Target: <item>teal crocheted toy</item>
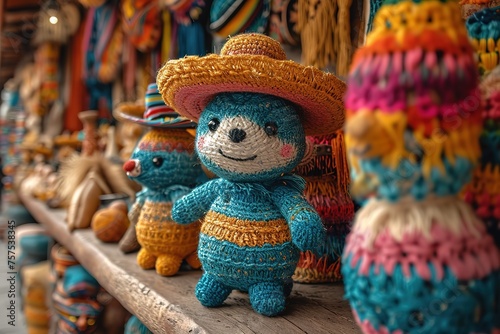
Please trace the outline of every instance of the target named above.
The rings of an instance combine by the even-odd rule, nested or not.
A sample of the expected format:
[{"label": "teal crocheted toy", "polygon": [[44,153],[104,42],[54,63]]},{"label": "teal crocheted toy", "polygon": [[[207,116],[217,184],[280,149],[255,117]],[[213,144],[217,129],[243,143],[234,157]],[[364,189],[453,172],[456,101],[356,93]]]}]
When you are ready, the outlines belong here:
[{"label": "teal crocheted toy", "polygon": [[[208,70],[221,66],[242,66],[246,59],[264,63],[268,69],[259,80],[258,75],[237,78],[226,75],[237,71],[215,69],[224,76],[211,78],[227,84],[218,86],[219,92],[205,105],[189,117],[199,119],[196,140],[196,149],[202,163],[219,177],[200,186],[176,202],[172,210],[172,219],[181,224],[186,224],[203,217],[198,252],[204,272],[196,287],[196,296],[204,306],[213,307],[221,305],[233,289],[248,291],[251,305],[256,312],[269,316],[274,316],[285,310],[285,298],[291,291],[291,279],[298,261],[300,250],[316,250],[324,243],[325,233],[320,217],[302,195],[305,183],[300,177],[289,174],[302,159],[306,147],[305,134],[332,131],[342,124],[342,114],[336,113],[336,100],[331,95],[339,81],[331,75],[290,62],[273,59],[266,55],[282,49],[276,41],[260,34],[246,34],[231,38],[222,51],[225,55],[202,58],[185,58],[177,62],[168,62],[158,76],[159,88],[164,98],[171,93],[170,88],[189,84],[184,72],[191,73],[188,61],[198,61]],[[301,108],[289,100],[298,83],[289,78],[274,85],[263,78],[282,65],[286,65],[277,71],[295,78],[299,71],[311,70],[311,80],[315,77],[316,88],[314,93],[297,92],[296,96],[302,96]],[[205,94],[213,88],[213,81],[205,87],[196,86],[196,94],[187,86],[171,95],[177,97],[184,96],[181,100],[167,99],[176,104],[176,110],[185,115],[190,108],[184,109],[180,101]],[[322,109],[309,108],[312,95],[318,95],[324,102],[331,101]],[[324,125],[317,121],[318,109],[325,115]],[[260,55],[256,58],[243,52],[254,52]],[[192,106],[203,104],[191,99]],[[239,92],[230,92],[230,87],[238,88]],[[242,83],[240,79],[256,81]],[[260,87],[256,92],[249,87]],[[232,47],[235,55],[230,55]]]}]

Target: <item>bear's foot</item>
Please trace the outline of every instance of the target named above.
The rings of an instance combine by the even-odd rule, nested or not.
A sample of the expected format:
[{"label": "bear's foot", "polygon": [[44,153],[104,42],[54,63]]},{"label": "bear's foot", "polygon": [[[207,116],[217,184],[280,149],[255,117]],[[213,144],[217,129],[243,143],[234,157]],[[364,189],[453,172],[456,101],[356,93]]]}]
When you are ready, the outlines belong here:
[{"label": "bear's foot", "polygon": [[214,276],[204,273],[198,283],[196,287],[195,293],[197,298],[203,306],[209,307],[213,307],[220,306],[229,295],[231,293],[232,289],[216,280]]},{"label": "bear's foot", "polygon": [[251,304],[254,310],[259,313],[268,316],[273,316],[277,315],[285,310],[285,301],[286,301],[283,284],[281,283],[267,282],[263,282],[252,285],[249,290],[249,295]]},{"label": "bear's foot", "polygon": [[198,255],[196,251],[186,257],[186,261],[193,269],[197,269],[201,268],[201,263],[198,257]]},{"label": "bear's foot", "polygon": [[156,264],[156,270],[159,275],[166,276],[173,276],[178,272],[182,262],[182,258],[176,255],[168,254],[163,254],[157,257]]},{"label": "bear's foot", "polygon": [[143,248],[141,248],[137,256],[137,262],[142,269],[146,269],[146,270],[155,268],[155,265],[157,257],[154,255],[150,253]]}]

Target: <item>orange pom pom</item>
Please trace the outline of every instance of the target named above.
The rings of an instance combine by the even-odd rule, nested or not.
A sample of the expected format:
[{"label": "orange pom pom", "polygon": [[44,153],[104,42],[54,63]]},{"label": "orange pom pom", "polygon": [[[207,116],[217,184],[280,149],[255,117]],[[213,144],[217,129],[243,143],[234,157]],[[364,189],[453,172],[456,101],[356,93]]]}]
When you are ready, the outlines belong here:
[{"label": "orange pom pom", "polygon": [[115,243],[119,241],[124,235],[130,224],[129,220],[127,216],[127,212],[118,207],[112,207],[103,209],[97,211],[92,218],[91,227],[97,238],[104,242]]}]

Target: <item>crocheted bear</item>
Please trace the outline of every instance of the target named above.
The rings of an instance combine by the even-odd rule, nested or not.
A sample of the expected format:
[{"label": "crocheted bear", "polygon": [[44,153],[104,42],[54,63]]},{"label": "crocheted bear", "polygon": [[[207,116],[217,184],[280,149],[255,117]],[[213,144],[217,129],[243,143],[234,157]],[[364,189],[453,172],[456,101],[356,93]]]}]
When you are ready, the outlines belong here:
[{"label": "crocheted bear", "polygon": [[498,324],[500,287],[500,256],[493,240],[469,206],[458,196],[469,181],[480,156],[479,140],[482,129],[481,108],[478,96],[478,76],[472,48],[468,40],[458,4],[454,1],[416,0],[387,0],[376,14],[373,31],[368,35],[366,45],[356,52],[349,78],[346,99],[347,118],[346,129],[346,146],[352,169],[352,182],[370,199],[358,212],[342,256],[342,269],[346,294],[358,322],[364,333],[491,333]]},{"label": "crocheted bear", "polygon": [[304,180],[288,173],[302,160],[306,146],[305,135],[332,133],[343,125],[341,98],[345,85],[332,75],[311,67],[306,67],[287,60],[284,52],[279,43],[267,36],[258,34],[242,34],[228,40],[220,54],[201,57],[188,57],[167,62],[158,74],[158,85],[164,100],[182,115],[194,120],[199,119],[196,137],[196,149],[201,160],[208,169],[219,177],[204,184],[176,202],[172,211],[173,220],[181,224],[186,224],[203,217],[198,254],[205,271],[196,288],[196,296],[204,306],[213,307],[221,305],[233,289],[248,291],[251,304],[255,311],[271,317],[285,310],[285,298],[291,291],[291,281],[301,250],[317,250],[324,243],[325,233],[319,216],[303,196]]},{"label": "crocheted bear", "polygon": [[[129,213],[135,225],[135,230],[138,243],[142,247],[137,256],[138,264],[144,269],[156,268],[157,273],[164,276],[170,276],[177,273],[184,258],[192,268],[200,268],[200,263],[196,253],[200,223],[194,219],[190,225],[180,225],[171,220],[170,213],[173,204],[177,199],[190,192],[200,179],[203,174],[200,163],[194,152],[193,137],[183,127],[190,127],[193,123],[189,121],[181,121],[177,114],[163,103],[155,84],[148,86],[145,117],[134,121],[152,127],[139,141],[129,160],[123,166],[129,177],[144,186],[143,190],[138,194],[136,200]],[[128,117],[122,114],[122,118]]]},{"label": "crocheted bear", "polygon": [[130,178],[145,186],[131,210],[137,210],[140,206],[140,214],[135,228],[138,242],[142,247],[137,256],[138,264],[144,269],[156,268],[157,273],[164,276],[171,276],[178,272],[184,258],[192,268],[199,268],[200,264],[196,252],[198,242],[199,222],[184,226],[177,224],[170,219],[169,213],[176,200],[191,191],[202,171],[193,149],[192,136],[183,129],[152,129],[140,140],[129,161],[124,164],[124,168]]},{"label": "crocheted bear", "polygon": [[189,223],[200,218],[206,213],[200,234],[199,256],[205,271],[196,289],[196,296],[204,306],[219,306],[233,289],[249,291],[252,306],[257,312],[267,315],[275,315],[285,309],[285,283],[293,274],[299,258],[299,250],[317,249],[324,238],[324,230],[319,216],[302,196],[305,182],[297,176],[287,175],[300,161],[304,153],[305,145],[304,131],[294,106],[285,100],[268,95],[252,93],[221,93],[215,97],[202,114],[197,129],[196,147],[200,158],[207,168],[220,177],[199,187],[176,203],[172,212],[173,219],[180,223]]}]

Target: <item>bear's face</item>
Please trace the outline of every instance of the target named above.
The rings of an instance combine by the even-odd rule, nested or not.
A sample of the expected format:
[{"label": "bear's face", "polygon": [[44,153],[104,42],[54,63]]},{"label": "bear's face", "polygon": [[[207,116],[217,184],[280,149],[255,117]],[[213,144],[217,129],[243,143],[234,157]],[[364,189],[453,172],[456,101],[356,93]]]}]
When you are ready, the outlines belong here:
[{"label": "bear's face", "polygon": [[130,178],[152,190],[160,190],[172,185],[194,186],[202,173],[201,165],[193,149],[193,139],[185,130],[163,130],[153,129],[146,134],[139,142],[132,155],[129,161],[125,163],[124,168]]},{"label": "bear's face", "polygon": [[295,106],[288,101],[268,95],[253,93],[224,93],[216,96],[207,106],[200,117],[197,130],[196,147],[199,157],[208,169],[220,177],[233,181],[246,182],[272,180],[281,174],[290,172],[300,161],[304,155],[305,145],[305,135]]}]

